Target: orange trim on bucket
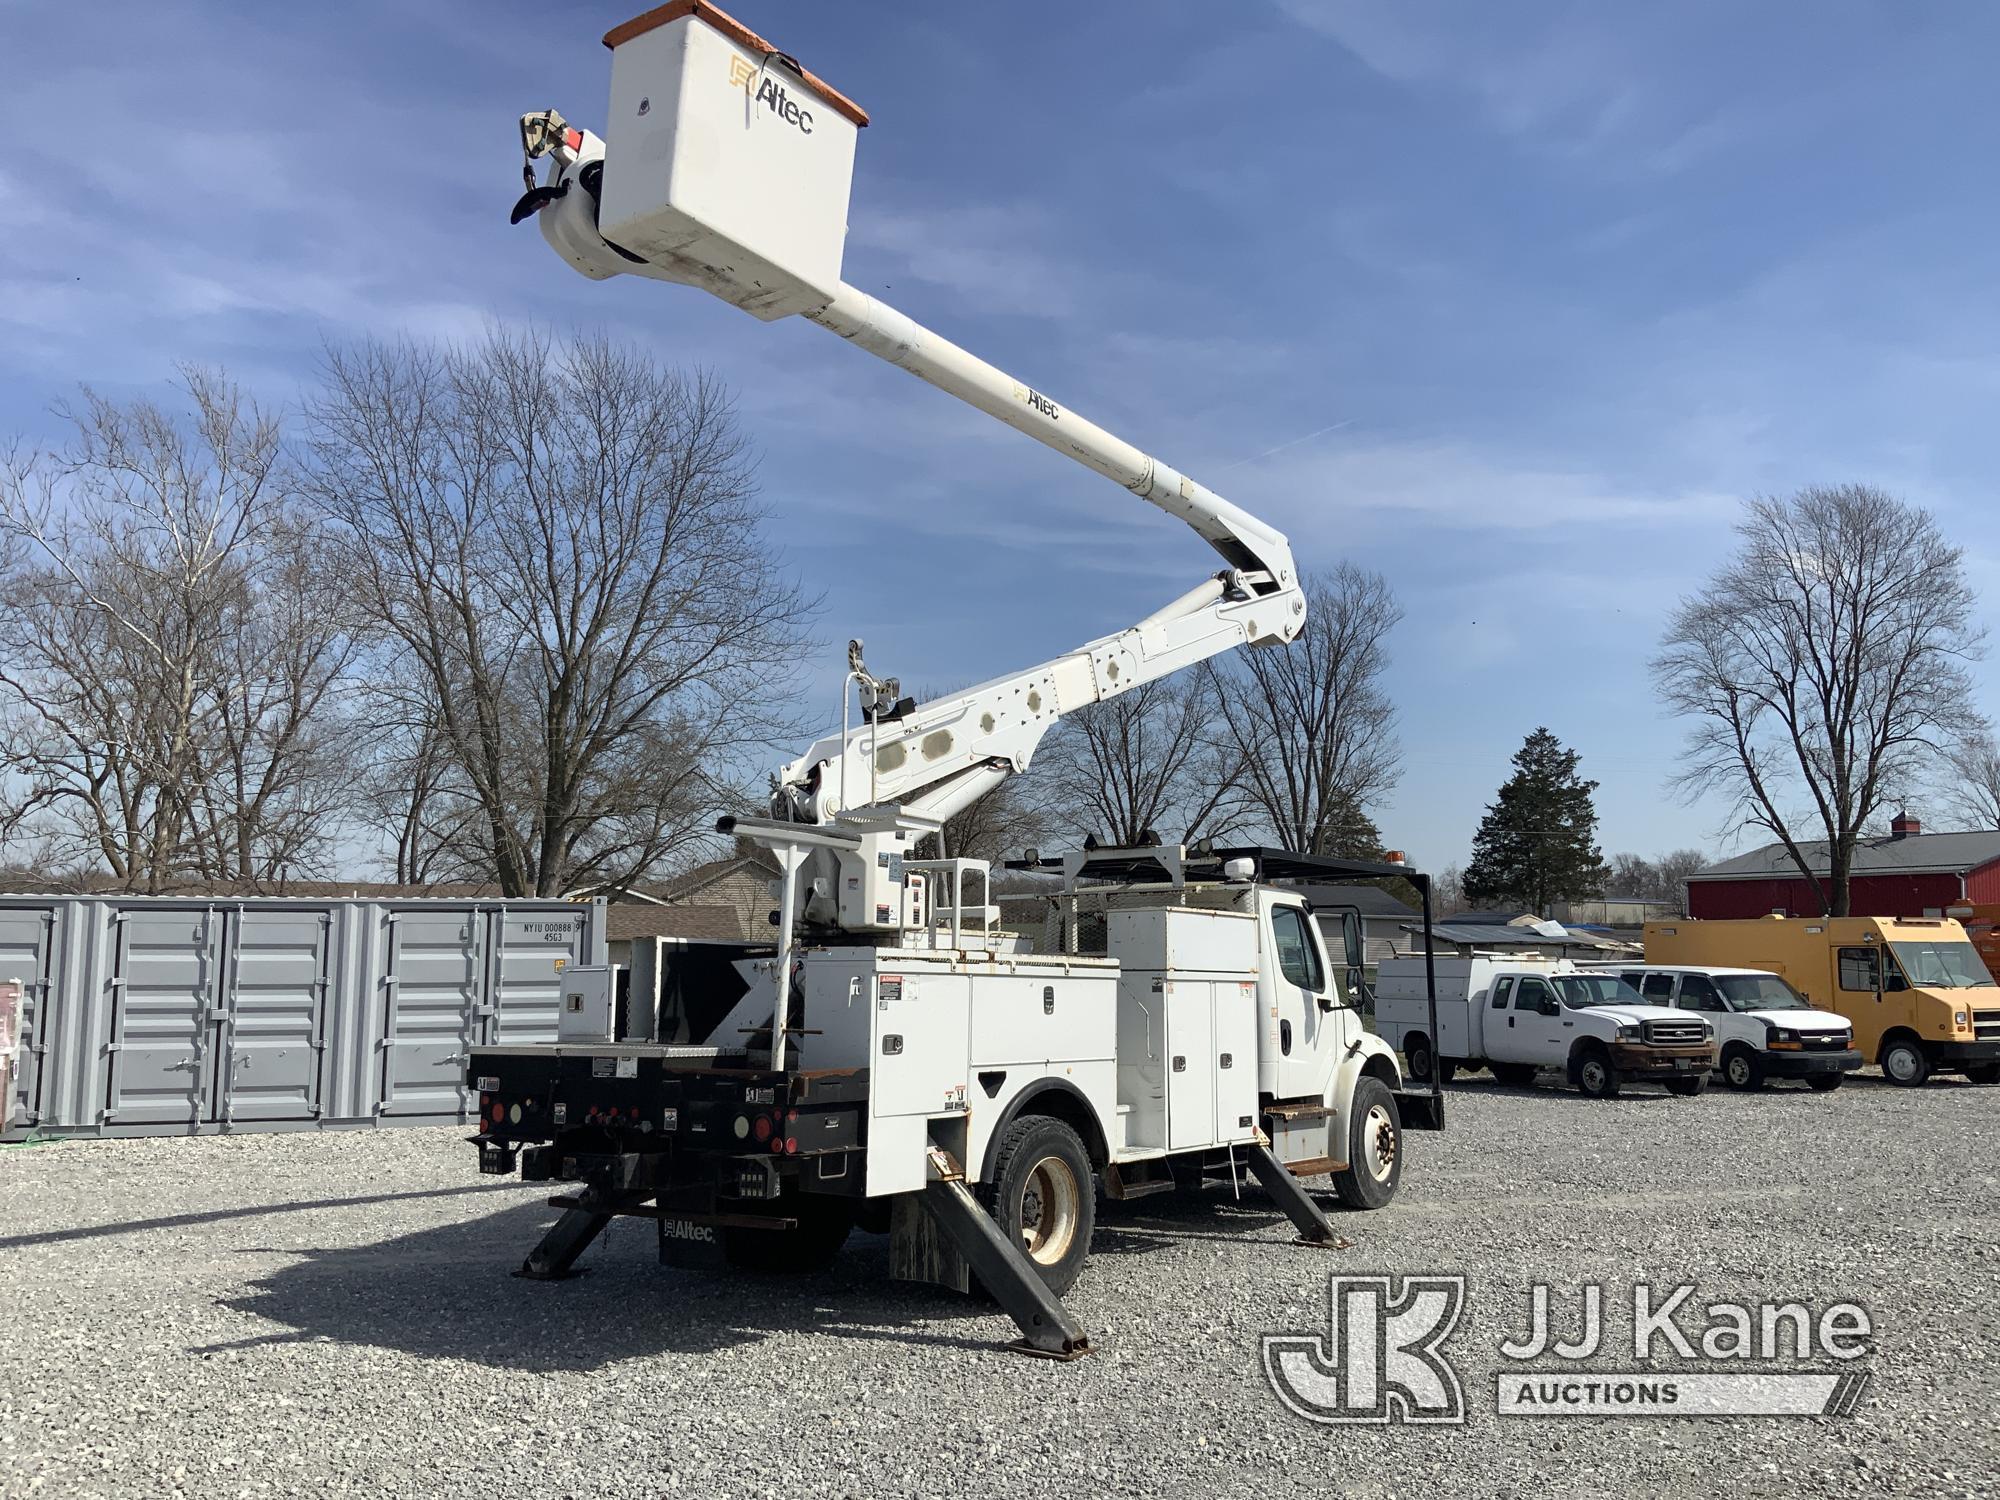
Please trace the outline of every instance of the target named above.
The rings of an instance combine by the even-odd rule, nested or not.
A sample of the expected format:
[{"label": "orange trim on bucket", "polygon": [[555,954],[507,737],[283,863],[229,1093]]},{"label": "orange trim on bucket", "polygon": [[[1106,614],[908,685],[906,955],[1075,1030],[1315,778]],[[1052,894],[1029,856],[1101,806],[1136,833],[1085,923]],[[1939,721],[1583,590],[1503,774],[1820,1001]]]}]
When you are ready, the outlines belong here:
[{"label": "orange trim on bucket", "polygon": [[[689,16],[705,23],[742,47],[767,56],[790,57],[706,0],[671,0],[664,4],[614,28],[604,36],[604,46],[614,48],[652,30]],[[804,68],[798,67],[799,76],[814,93],[859,127],[869,124],[868,114],[856,103]]]}]

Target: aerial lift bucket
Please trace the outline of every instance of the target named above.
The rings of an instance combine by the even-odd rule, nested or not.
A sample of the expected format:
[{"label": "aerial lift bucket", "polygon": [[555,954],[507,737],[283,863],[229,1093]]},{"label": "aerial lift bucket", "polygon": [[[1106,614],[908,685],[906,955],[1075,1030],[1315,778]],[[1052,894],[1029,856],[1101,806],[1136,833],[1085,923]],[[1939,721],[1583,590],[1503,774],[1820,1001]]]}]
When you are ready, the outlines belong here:
[{"label": "aerial lift bucket", "polygon": [[604,39],[613,52],[611,98],[597,228],[606,242],[767,320],[823,309],[839,290],[856,139],[868,117],[859,107],[753,32],[703,0],[676,0],[614,28]]}]

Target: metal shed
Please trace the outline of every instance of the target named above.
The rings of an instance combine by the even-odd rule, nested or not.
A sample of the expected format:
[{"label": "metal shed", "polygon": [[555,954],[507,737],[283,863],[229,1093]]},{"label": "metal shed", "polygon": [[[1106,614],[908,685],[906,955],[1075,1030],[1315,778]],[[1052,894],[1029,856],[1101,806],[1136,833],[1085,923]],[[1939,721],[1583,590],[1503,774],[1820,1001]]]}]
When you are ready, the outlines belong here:
[{"label": "metal shed", "polygon": [[565,964],[605,962],[604,904],[540,900],[115,897],[0,896],[0,980],[19,979],[23,987],[17,1077],[3,1132],[106,1136],[447,1123],[471,1118],[463,1060],[473,1044],[554,1040],[559,1006],[558,976]]}]

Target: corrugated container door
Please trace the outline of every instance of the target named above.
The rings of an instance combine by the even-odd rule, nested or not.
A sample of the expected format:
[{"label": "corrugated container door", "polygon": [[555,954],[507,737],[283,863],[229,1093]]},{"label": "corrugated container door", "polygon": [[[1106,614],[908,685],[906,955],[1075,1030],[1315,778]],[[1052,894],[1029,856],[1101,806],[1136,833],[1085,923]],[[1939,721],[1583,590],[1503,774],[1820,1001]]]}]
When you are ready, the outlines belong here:
[{"label": "corrugated container door", "polygon": [[245,910],[232,918],[234,941],[229,957],[227,1048],[222,1117],[230,1121],[301,1120],[318,1117],[328,915],[324,912]]},{"label": "corrugated container door", "polygon": [[437,912],[403,909],[391,913],[390,971],[386,982],[389,996],[383,1048],[385,1058],[380,1113],[387,1115],[460,1115],[465,1111],[464,1065],[476,1033],[486,920],[475,911]]},{"label": "corrugated container door", "polygon": [[17,1023],[19,1040],[13,1100],[0,1099],[0,1129],[12,1121],[31,1126],[40,1120],[41,1061],[47,1045],[44,1028],[47,1019],[48,965],[53,914],[49,911],[0,910],[0,980],[16,980],[23,986]]},{"label": "corrugated container door", "polygon": [[106,1121],[111,1125],[199,1123],[211,1117],[217,1052],[214,1000],[219,923],[214,913],[195,909],[146,913],[128,909],[117,912],[112,1034]]},{"label": "corrugated container door", "polygon": [[588,960],[582,948],[585,919],[582,909],[574,915],[516,914],[501,909],[490,916],[495,930],[495,976],[482,1010],[487,1022],[482,1032],[483,1043],[515,1045],[556,1041],[559,1013],[561,968]]}]

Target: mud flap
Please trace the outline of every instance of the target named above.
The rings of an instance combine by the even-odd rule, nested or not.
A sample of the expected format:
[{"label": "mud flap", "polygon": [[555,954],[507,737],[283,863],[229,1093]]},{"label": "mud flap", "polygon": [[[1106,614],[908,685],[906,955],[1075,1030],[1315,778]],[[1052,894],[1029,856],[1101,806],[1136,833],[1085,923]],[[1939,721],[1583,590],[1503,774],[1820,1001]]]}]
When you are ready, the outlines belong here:
[{"label": "mud flap", "polygon": [[1445,1127],[1444,1093],[1425,1090],[1395,1090],[1394,1095],[1401,1125],[1404,1130],[1444,1131]]}]

